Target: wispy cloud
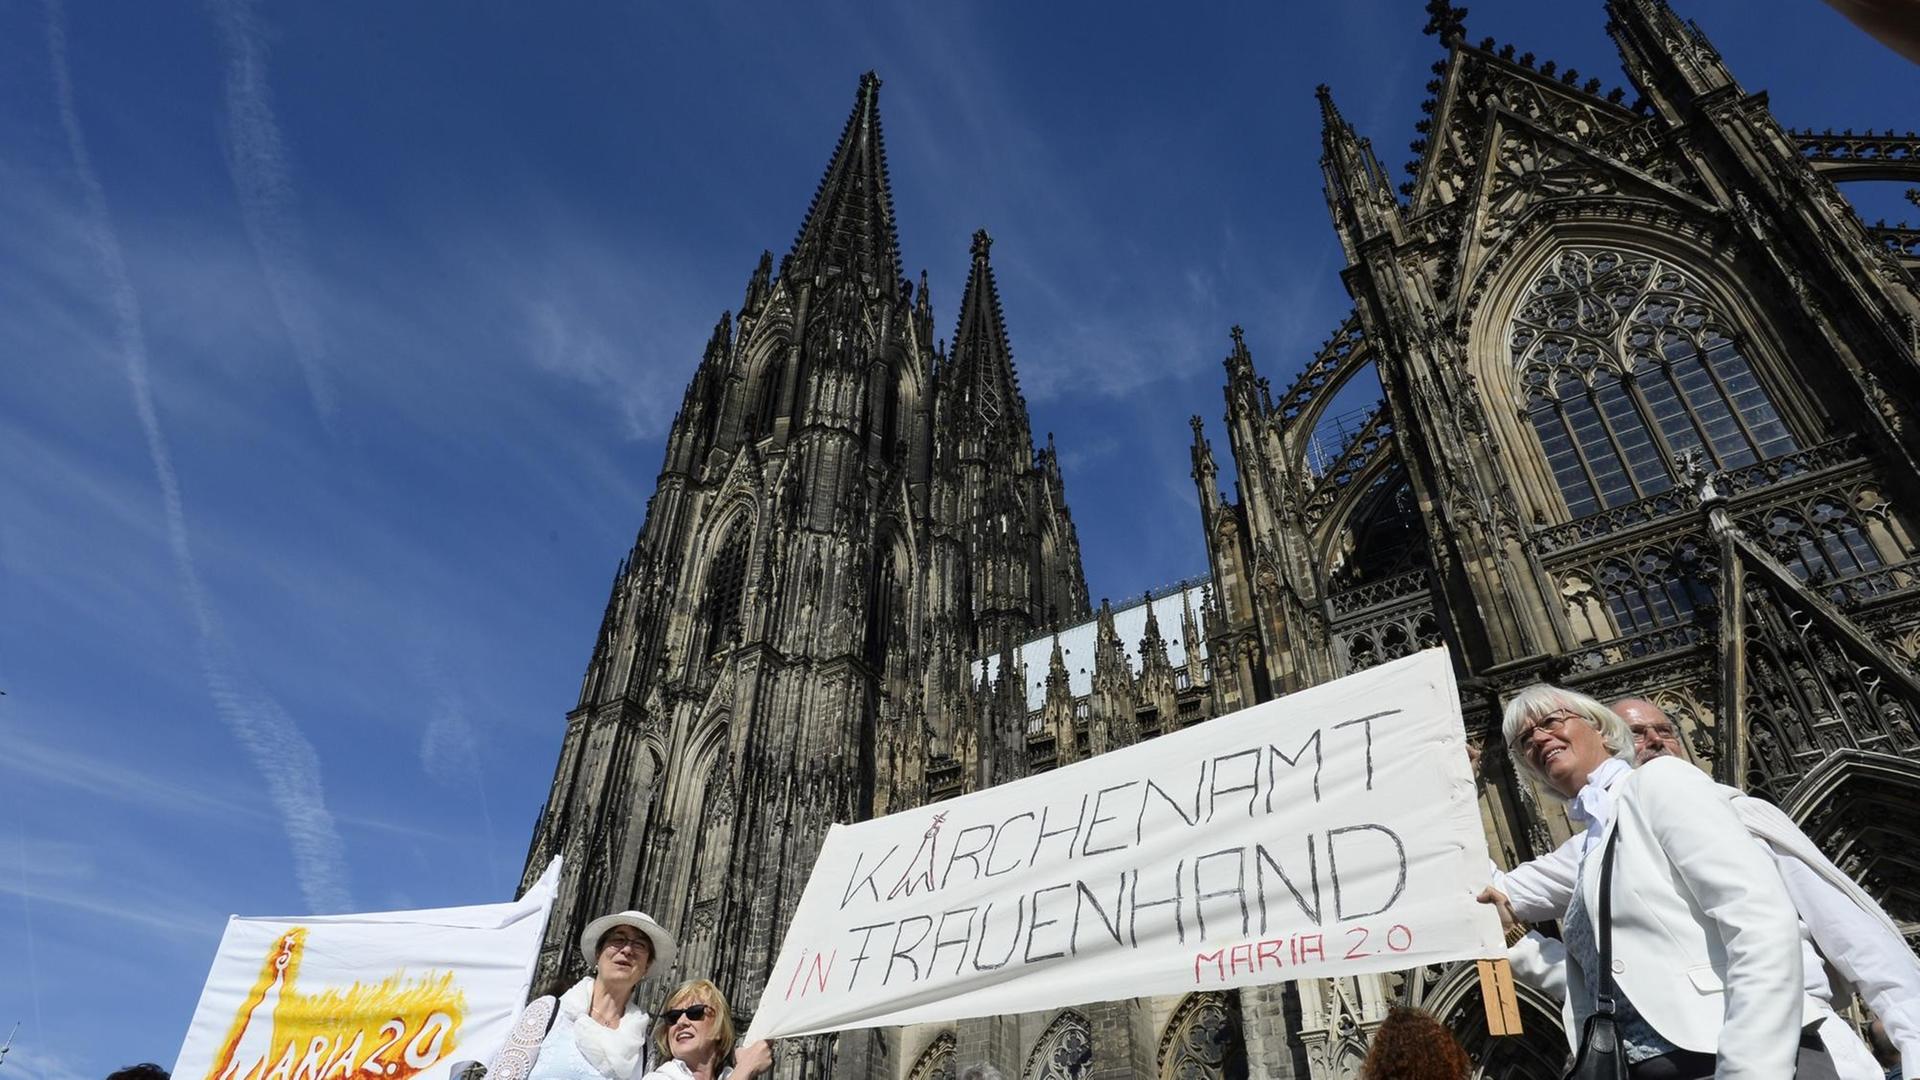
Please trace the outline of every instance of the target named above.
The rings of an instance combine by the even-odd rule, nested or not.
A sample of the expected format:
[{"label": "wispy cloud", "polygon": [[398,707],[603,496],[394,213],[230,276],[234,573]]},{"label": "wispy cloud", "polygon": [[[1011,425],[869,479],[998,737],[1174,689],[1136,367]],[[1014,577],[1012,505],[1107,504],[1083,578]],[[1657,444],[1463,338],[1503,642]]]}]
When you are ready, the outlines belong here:
[{"label": "wispy cloud", "polygon": [[677,400],[629,349],[620,345],[584,311],[566,300],[546,298],[527,303],[525,327],[528,351],[542,370],[574,380],[601,394],[620,413],[629,439],[648,439],[664,433],[675,412]]},{"label": "wispy cloud", "polygon": [[217,0],[213,5],[226,59],[227,165],[238,195],[243,219],[274,309],[306,381],[313,403],[323,422],[331,420],[336,407],[327,362],[327,344],[310,295],[314,280],[307,266],[303,234],[296,215],[292,170],[274,110],[267,75],[269,45],[251,0]]},{"label": "wispy cloud", "polygon": [[92,876],[96,864],[91,847],[77,843],[39,838],[31,839],[21,836],[17,848],[17,854],[9,876],[17,880],[29,876],[58,879],[82,879]]},{"label": "wispy cloud", "polygon": [[1221,334],[1205,320],[1168,310],[1159,312],[1136,310],[1131,323],[1117,318],[1077,319],[1035,335],[1035,346],[1026,351],[1041,360],[1022,369],[1022,385],[1031,399],[1040,402],[1094,393],[1111,398],[1123,398],[1161,380],[1190,373],[1217,349],[1212,341]]},{"label": "wispy cloud", "polygon": [[52,905],[77,911],[109,921],[138,926],[176,940],[205,939],[210,913],[207,909],[157,905],[148,897],[135,902],[123,890],[109,893],[87,884],[71,882],[0,880],[0,895],[10,895],[41,904]]},{"label": "wispy cloud", "polygon": [[87,237],[106,282],[116,341],[161,494],[169,547],[198,630],[201,668],[218,713],[249,752],[281,814],[294,857],[296,875],[307,903],[322,912],[349,909],[344,848],[324,800],[317,753],[277,702],[246,684],[194,563],[180,481],[156,406],[139,300],[114,229],[103,187],[92,163],[76,106],[68,54],[65,13],[60,0],[47,0],[47,38],[60,119],[88,212]]},{"label": "wispy cloud", "polygon": [[[41,743],[17,729],[6,736],[7,755],[0,756],[0,773],[17,773],[16,785],[29,781],[44,786],[57,786],[79,791],[95,799],[125,804],[158,814],[214,817],[230,823],[256,820],[269,824],[277,820],[277,809],[272,814],[248,802],[238,785],[226,791],[204,780],[172,781],[151,768],[130,768],[104,756],[78,752]],[[429,829],[347,813],[331,816],[340,825],[424,840],[446,840],[445,835]]]},{"label": "wispy cloud", "polygon": [[26,838],[23,832],[0,867],[0,895],[18,898],[27,917],[25,926],[29,960],[27,975],[39,1014],[39,973],[36,969],[37,933],[33,922],[35,905],[49,905],[79,911],[118,923],[134,925],[179,939],[202,937],[210,918],[206,910],[186,904],[176,897],[142,896],[134,903],[123,885],[110,886],[100,880],[100,858],[95,845],[71,841]]},{"label": "wispy cloud", "polygon": [[438,651],[429,642],[415,651],[422,659],[417,673],[431,695],[429,722],[423,732],[420,749],[422,768],[433,781],[472,800],[480,812],[486,842],[485,849],[490,879],[498,881],[502,878],[495,857],[494,829],[488,796],[488,786],[479,753],[480,741],[457,690],[440,664]]},{"label": "wispy cloud", "polygon": [[16,1045],[7,1055],[6,1064],[10,1075],[18,1068],[18,1075],[31,1080],[95,1080],[98,1074],[81,1066],[62,1053],[43,1049],[28,1040],[37,1036],[41,1025],[35,1024],[35,1030],[22,1029]]}]

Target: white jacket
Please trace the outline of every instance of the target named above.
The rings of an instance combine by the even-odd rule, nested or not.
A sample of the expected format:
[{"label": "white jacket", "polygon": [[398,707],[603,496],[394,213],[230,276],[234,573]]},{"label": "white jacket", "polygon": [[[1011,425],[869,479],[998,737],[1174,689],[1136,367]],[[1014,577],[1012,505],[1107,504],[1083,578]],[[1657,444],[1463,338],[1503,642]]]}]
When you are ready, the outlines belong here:
[{"label": "white jacket", "polygon": [[[1884,911],[1845,876],[1777,807],[1718,783],[1714,792],[1727,800],[1759,848],[1773,860],[1799,916],[1805,989],[1822,1007],[1821,1037],[1841,1080],[1880,1080],[1884,1072],[1852,1026],[1832,1011],[1833,1001],[1846,1002],[1856,990],[1881,1019],[1909,1066],[1906,1073],[1920,1078],[1920,964]],[[1508,897],[1516,917],[1524,923],[1563,918],[1578,871],[1581,838],[1578,834],[1553,851],[1505,872],[1493,867],[1492,883]],[[1565,1004],[1564,950],[1558,941],[1530,933],[1508,953],[1517,978]]]},{"label": "white jacket", "polygon": [[[1821,1019],[1819,1004],[1805,994],[1798,918],[1772,862],[1755,844],[1714,783],[1694,766],[1675,759],[1659,759],[1636,770],[1613,788],[1614,810],[1580,883],[1587,911],[1599,918],[1600,855],[1608,838],[1617,833],[1613,867],[1612,942],[1614,978],[1621,992],[1661,1035],[1681,1048],[1719,1055],[1718,1080],[1776,1080],[1793,1075],[1802,1027]],[[1567,957],[1568,1002],[1576,1022],[1583,1022],[1595,1007],[1576,959]]]}]

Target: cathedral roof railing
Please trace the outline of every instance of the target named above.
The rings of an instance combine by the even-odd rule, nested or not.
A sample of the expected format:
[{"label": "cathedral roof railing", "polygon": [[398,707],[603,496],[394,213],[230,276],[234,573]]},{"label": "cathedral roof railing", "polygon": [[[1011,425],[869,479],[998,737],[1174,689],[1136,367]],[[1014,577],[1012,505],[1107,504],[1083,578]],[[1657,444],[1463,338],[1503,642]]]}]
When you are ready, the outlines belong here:
[{"label": "cathedral roof railing", "polygon": [[1818,171],[1835,180],[1920,180],[1920,133],[1910,131],[1899,134],[1893,131],[1856,133],[1850,129],[1837,133],[1827,129],[1820,132],[1797,130],[1787,132],[1803,156]]},{"label": "cathedral roof railing", "polygon": [[[1665,519],[1698,506],[1694,493],[1680,485],[1588,516],[1536,531],[1533,541],[1542,554],[1551,555],[1581,547],[1588,543]],[[1791,453],[1727,471],[1715,476],[1715,486],[1732,497],[1815,474],[1859,464],[1858,438],[1850,435]]]},{"label": "cathedral roof railing", "polygon": [[[1149,608],[1158,624],[1170,664],[1176,671],[1187,664],[1189,655],[1206,658],[1205,597],[1212,584],[1209,575],[1198,575],[1170,585],[1154,588],[1111,609],[1112,623],[1122,645],[1130,673],[1137,675],[1143,669],[1139,645],[1145,634]],[[1026,672],[1028,709],[1040,709],[1046,701],[1046,680],[1054,642],[1058,640],[1068,673],[1068,691],[1076,699],[1091,693],[1100,621],[1099,617],[1037,637],[1017,646],[1018,666]],[[999,655],[976,660],[972,666],[974,681],[983,684],[999,678]],[[1184,630],[1185,616],[1191,615],[1196,637],[1189,641]]]}]

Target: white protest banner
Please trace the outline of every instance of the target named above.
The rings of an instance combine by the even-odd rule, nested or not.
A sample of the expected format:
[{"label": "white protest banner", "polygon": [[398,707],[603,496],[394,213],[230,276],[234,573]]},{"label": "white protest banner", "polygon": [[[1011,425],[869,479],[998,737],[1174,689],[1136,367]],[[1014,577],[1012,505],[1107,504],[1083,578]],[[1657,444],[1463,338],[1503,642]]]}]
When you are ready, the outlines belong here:
[{"label": "white protest banner", "polygon": [[829,831],[752,1021],[750,1039],[1043,1010],[1078,1003],[1410,968],[1426,964],[1505,955],[1501,928],[1493,908],[1474,902],[1489,864],[1450,659],[1436,649],[1059,769],[940,803]]},{"label": "white protest banner", "polygon": [[504,1042],[527,994],[561,865],[556,858],[531,890],[517,902],[443,909],[298,918],[231,918],[171,1075],[180,1080],[441,1080],[457,1060],[485,1059]]}]

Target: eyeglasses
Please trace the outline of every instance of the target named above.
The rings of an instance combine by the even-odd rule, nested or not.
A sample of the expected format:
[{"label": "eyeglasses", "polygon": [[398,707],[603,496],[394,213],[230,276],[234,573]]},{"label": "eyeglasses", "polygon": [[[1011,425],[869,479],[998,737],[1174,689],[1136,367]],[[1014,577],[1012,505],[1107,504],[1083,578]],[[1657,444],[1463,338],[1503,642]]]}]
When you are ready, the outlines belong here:
[{"label": "eyeglasses", "polygon": [[666,1009],[661,1015],[665,1024],[670,1026],[676,1023],[683,1016],[695,1022],[703,1021],[710,1011],[716,1011],[715,1007],[702,1003],[698,1003],[681,1008]]},{"label": "eyeglasses", "polygon": [[1651,724],[1638,726],[1629,726],[1634,739],[1643,741],[1650,736],[1657,737],[1663,740],[1672,740],[1677,738],[1677,731],[1671,724]]},{"label": "eyeglasses", "polygon": [[623,937],[619,938],[608,938],[602,945],[603,950],[617,951],[624,949],[643,950],[651,953],[651,944],[647,939],[636,937],[632,938]]},{"label": "eyeglasses", "polygon": [[1522,754],[1537,732],[1544,732],[1551,736],[1557,737],[1568,722],[1579,718],[1576,714],[1568,712],[1547,714],[1539,718],[1531,725],[1524,728],[1509,743],[1510,750],[1516,755]]}]

